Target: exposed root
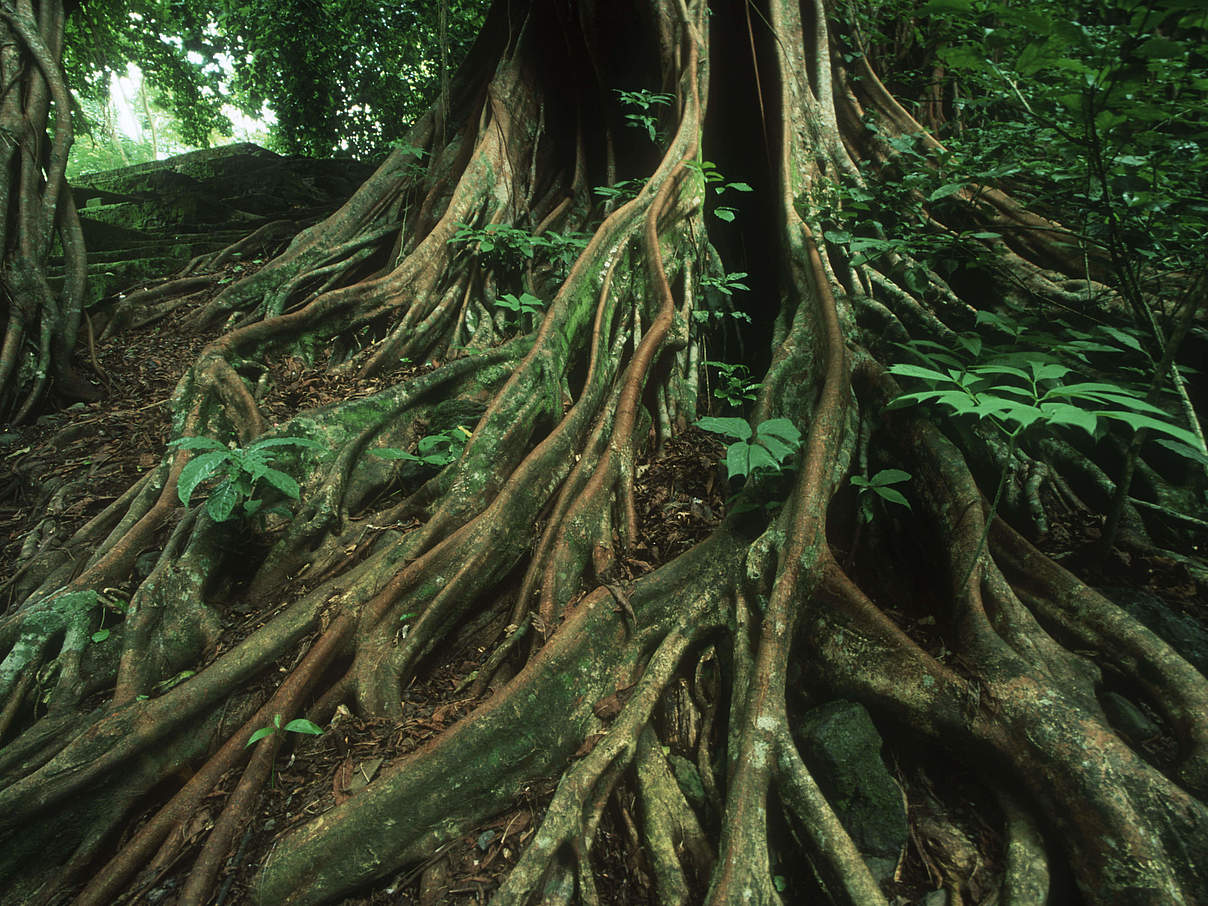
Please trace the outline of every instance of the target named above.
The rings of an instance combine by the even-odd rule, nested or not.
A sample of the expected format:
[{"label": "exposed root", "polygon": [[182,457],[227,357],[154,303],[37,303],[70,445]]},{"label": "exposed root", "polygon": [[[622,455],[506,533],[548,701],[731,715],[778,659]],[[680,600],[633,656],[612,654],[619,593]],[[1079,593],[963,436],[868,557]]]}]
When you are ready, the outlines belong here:
[{"label": "exposed root", "polygon": [[[692,438],[673,438],[698,409],[709,317],[702,278],[727,273],[709,239],[713,184],[704,176],[709,40],[728,40],[746,16],[680,0],[638,2],[650,41],[602,27],[609,10],[498,2],[482,41],[450,91],[449,114],[425,117],[410,139],[427,157],[396,150],[344,208],[298,234],[275,260],[214,296],[197,317],[224,328],[181,379],[173,399],[172,437],[208,437],[244,450],[263,438],[311,441],[273,461],[285,478],[250,518],[215,522],[203,504],[181,508],[178,490],[190,451],[169,447],[149,473],[68,539],[48,522],[27,540],[0,625],[0,830],[17,848],[0,859],[17,897],[71,895],[97,906],[142,893],[179,871],[182,904],[240,895],[264,904],[333,902],[386,879],[422,877],[423,896],[441,896],[455,847],[537,781],[558,785],[539,828],[495,892],[493,903],[607,903],[610,892],[594,869],[605,812],[632,845],[653,902],[781,902],[776,866],[800,846],[824,898],[850,904],[887,903],[839,807],[792,740],[799,698],[851,697],[898,730],[894,746],[941,745],[1002,802],[1001,903],[1041,902],[1064,861],[1088,904],[1204,902],[1208,842],[1208,683],[1159,639],[1035,548],[1004,519],[1043,531],[1054,509],[1104,505],[1115,484],[1089,454],[1057,442],[1027,454],[982,434],[948,436],[931,422],[882,409],[897,391],[876,360],[883,341],[955,341],[979,305],[930,272],[919,291],[909,254],[855,267],[824,235],[823,179],[861,179],[860,159],[888,158],[891,149],[863,131],[859,115],[875,108],[893,130],[920,129],[859,59],[856,81],[833,59],[825,5],[771,0],[744,40],[776,57],[759,63],[759,103],[784,124],[768,175],[779,191],[761,267],[770,361],[746,428],[788,417],[805,437],[799,451],[731,486],[724,517],[668,493],[701,540],[673,559],[652,555],[649,457]],[[273,731],[248,753],[250,735],[306,712],[344,753],[343,720],[398,724],[414,719],[419,691],[442,700],[421,746],[387,751],[364,790],[335,794],[331,807],[268,841],[254,821],[283,738]],[[988,189],[968,198],[969,216],[1004,227],[995,278],[1055,298],[1096,288],[1069,283],[1064,232]],[[1106,676],[1158,712],[1180,755],[1161,764],[1116,733],[1099,702]],[[862,475],[887,462],[910,471],[909,508],[857,531],[848,483],[854,460]],[[285,238],[275,224],[124,303],[122,317],[143,318],[210,283],[236,252]],[[665,97],[648,129],[630,129],[615,90],[638,73]],[[273,376],[313,368],[329,380],[325,406],[291,398]],[[985,475],[1006,473],[1016,482],[989,528]],[[5,334],[0,377],[15,349],[39,348],[32,320]],[[22,858],[50,841],[55,865],[23,869]],[[221,877],[236,847],[258,871]],[[85,803],[58,841],[47,828]],[[1143,544],[1145,520],[1130,508],[1125,518]],[[495,304],[528,292],[528,312]],[[104,615],[112,643],[91,644]],[[211,828],[197,818],[207,803],[219,813]],[[438,694],[424,686],[448,663]],[[724,476],[706,485],[716,508]],[[935,874],[957,895],[960,878]]]}]

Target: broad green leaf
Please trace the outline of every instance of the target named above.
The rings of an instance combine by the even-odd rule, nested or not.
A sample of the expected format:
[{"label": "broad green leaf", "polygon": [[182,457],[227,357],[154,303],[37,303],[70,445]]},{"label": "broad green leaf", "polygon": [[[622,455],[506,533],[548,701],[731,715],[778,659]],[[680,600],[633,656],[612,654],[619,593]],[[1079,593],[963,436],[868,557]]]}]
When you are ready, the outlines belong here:
[{"label": "broad green leaf", "polygon": [[986,388],[985,393],[1004,394],[1011,394],[1019,397],[1027,403],[1032,404],[1036,402],[1037,398],[1030,386],[1026,387],[1021,387],[1008,384],[999,384],[992,387]]},{"label": "broad green leaf", "polygon": [[320,450],[324,448],[322,444],[309,438],[288,436],[286,437],[274,437],[255,441],[248,447],[249,451],[272,447],[289,446]]},{"label": "broad green leaf", "polygon": [[218,451],[204,453],[191,459],[182,470],[178,480],[178,497],[183,504],[188,506],[191,496],[197,485],[209,477],[221,466],[229,460],[229,452],[225,447]]},{"label": "broad green leaf", "polygon": [[997,416],[1003,420],[1017,424],[1024,428],[1044,419],[1044,413],[1037,407],[1018,404],[1011,404],[1003,409]]},{"label": "broad green leaf", "polygon": [[103,628],[91,634],[91,640],[95,643],[100,643],[105,641],[110,635],[110,630],[106,628]]},{"label": "broad green leaf", "polygon": [[250,747],[266,737],[271,736],[275,728],[266,726],[254,732],[249,738],[244,748]]},{"label": "broad green leaf", "polygon": [[783,463],[797,448],[800,444],[789,444],[774,436],[760,433],[757,439],[759,444],[768,450],[777,464]]},{"label": "broad green leaf", "polygon": [[910,480],[911,474],[903,470],[897,469],[883,469],[874,474],[869,482],[870,486],[879,487],[900,483]]},{"label": "broad green leaf", "polygon": [[238,460],[237,464],[240,469],[251,477],[253,481],[264,476],[270,467],[264,458],[253,455],[245,455],[242,459]]},{"label": "broad green leaf", "polygon": [[427,454],[443,446],[448,446],[450,442],[449,435],[442,433],[431,435],[427,435],[421,438],[417,445],[417,451],[421,454]]},{"label": "broad green leaf", "polygon": [[1064,385],[1046,393],[1042,399],[1046,400],[1051,398],[1085,399],[1096,402],[1111,404],[1128,409],[1157,416],[1166,416],[1165,411],[1136,396],[1130,394],[1127,388],[1116,385],[1089,383]]},{"label": "broad green leaf", "polygon": [[419,457],[407,451],[401,449],[388,447],[372,450],[371,454],[381,458],[390,459],[414,461],[418,461]]},{"label": "broad green leaf", "polygon": [[1145,58],[1170,59],[1180,59],[1187,53],[1188,45],[1165,37],[1156,36],[1150,38],[1134,51],[1137,55]]},{"label": "broad green leaf", "polygon": [[1053,424],[1074,426],[1082,429],[1093,436],[1097,425],[1097,418],[1094,413],[1071,405],[1058,403],[1041,403],[1040,408],[1045,415],[1047,421]]},{"label": "broad green leaf", "polygon": [[899,491],[891,487],[874,486],[872,489],[874,493],[886,500],[904,507],[910,509],[910,504],[906,497]]},{"label": "broad green leaf", "polygon": [[927,197],[927,201],[934,201],[957,194],[964,188],[965,183],[952,183],[941,186],[930,193]]},{"label": "broad green leaf", "polygon": [[731,445],[727,450],[726,462],[729,475],[732,478],[738,475],[746,476],[761,468],[778,470],[778,465],[768,450],[761,445],[739,442]]},{"label": "broad green leaf", "polygon": [[209,497],[206,503],[206,510],[213,520],[220,523],[229,519],[235,507],[239,503],[242,496],[234,484],[228,480],[220,484]]},{"label": "broad green leaf", "polygon": [[983,342],[980,336],[976,334],[966,334],[956,336],[957,343],[974,357],[980,356],[983,346]]},{"label": "broad green leaf", "polygon": [[1184,443],[1163,438],[1157,438],[1155,443],[1183,457],[1199,463],[1202,465],[1208,465],[1208,455],[1201,450]]},{"label": "broad green leaf", "polygon": [[947,375],[937,371],[923,367],[904,363],[891,365],[887,370],[890,374],[915,378],[942,383],[953,383],[952,379]]},{"label": "broad green leaf", "polygon": [[703,417],[697,420],[696,425],[703,430],[735,438],[742,441],[748,440],[752,435],[752,428],[746,420],[738,418]]},{"label": "broad green leaf", "polygon": [[971,412],[976,404],[965,392],[957,390],[944,390],[940,391],[924,391],[913,393],[903,394],[890,401],[885,408],[889,410],[895,410],[922,403],[934,401],[948,406],[958,412]]},{"label": "broad green leaf", "polygon": [[270,484],[291,499],[298,500],[300,496],[300,490],[298,482],[291,476],[281,471],[271,468],[267,468],[262,477]]},{"label": "broad green leaf", "polygon": [[304,718],[297,718],[290,721],[285,725],[284,729],[289,732],[313,735],[322,735],[323,731],[321,727],[309,720]]},{"label": "broad green leaf", "polygon": [[1123,345],[1137,351],[1142,351],[1142,347],[1140,341],[1134,336],[1124,331],[1111,326],[1101,325],[1099,329]]},{"label": "broad green leaf", "polygon": [[727,449],[725,461],[729,478],[748,475],[750,470],[750,460],[748,452],[750,445],[741,441],[731,445]]},{"label": "broad green leaf", "polygon": [[973,372],[980,375],[985,374],[1000,374],[1013,376],[1026,380],[1030,379],[1029,374],[1021,369],[1011,366],[1003,364],[988,364],[976,366],[970,369]]},{"label": "broad green leaf", "polygon": [[1042,363],[1034,362],[1030,364],[1034,380],[1038,382],[1045,380],[1053,380],[1060,379],[1071,371],[1068,367],[1055,363]]},{"label": "broad green leaf", "polygon": [[975,318],[975,323],[979,325],[984,324],[988,324],[996,328],[1012,335],[1017,335],[1021,330],[1018,324],[1012,319],[1008,317],[1000,315],[994,312],[981,310],[976,313]]},{"label": "broad green leaf", "polygon": [[756,444],[743,444],[734,446],[745,446],[748,459],[749,471],[753,472],[759,468],[779,469],[779,463],[773,458],[771,453],[764,446]]},{"label": "broad green leaf", "polygon": [[773,418],[762,422],[758,425],[757,432],[761,435],[769,435],[778,437],[794,447],[800,445],[801,433],[789,419],[783,418]]},{"label": "broad green leaf", "polygon": [[978,401],[968,409],[968,414],[975,415],[978,419],[988,418],[998,418],[1018,403],[995,396],[983,395],[978,397]]},{"label": "broad green leaf", "polygon": [[728,207],[716,207],[713,212],[716,217],[726,222],[734,222],[736,215],[735,209]]},{"label": "broad green leaf", "polygon": [[1101,417],[1110,418],[1123,422],[1135,430],[1139,430],[1143,428],[1166,434],[1190,446],[1198,445],[1198,439],[1192,432],[1169,423],[1149,416],[1131,412],[1117,411],[1099,411],[1094,414]]}]

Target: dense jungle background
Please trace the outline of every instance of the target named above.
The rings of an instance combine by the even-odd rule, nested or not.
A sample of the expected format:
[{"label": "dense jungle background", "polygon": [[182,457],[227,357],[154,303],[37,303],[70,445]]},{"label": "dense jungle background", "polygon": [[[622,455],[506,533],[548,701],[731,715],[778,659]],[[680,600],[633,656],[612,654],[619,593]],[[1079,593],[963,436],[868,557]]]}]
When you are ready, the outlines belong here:
[{"label": "dense jungle background", "polygon": [[0,563],[0,903],[484,903],[1194,904],[1208,902],[1208,454],[1204,441],[1208,203],[1208,13],[1197,0],[891,0],[504,0],[468,2],[0,0],[0,254]]}]

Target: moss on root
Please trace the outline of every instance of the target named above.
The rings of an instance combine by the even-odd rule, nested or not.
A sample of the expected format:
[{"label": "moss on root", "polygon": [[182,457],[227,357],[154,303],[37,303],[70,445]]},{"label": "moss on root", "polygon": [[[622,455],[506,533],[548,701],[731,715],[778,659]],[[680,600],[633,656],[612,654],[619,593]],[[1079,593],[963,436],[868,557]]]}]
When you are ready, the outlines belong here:
[{"label": "moss on root", "polygon": [[[850,697],[896,732],[894,746],[943,746],[1003,812],[986,815],[1010,840],[987,888],[1007,902],[1068,873],[1088,903],[1203,902],[1208,685],[1162,642],[998,520],[981,550],[987,508],[976,478],[979,444],[883,406],[898,390],[882,368],[881,335],[952,337],[980,300],[911,290],[900,274],[917,260],[853,263],[842,245],[828,244],[821,178],[857,179],[863,110],[878,111],[890,132],[917,131],[868,72],[855,80],[831,61],[828,16],[803,24],[800,3],[769,0],[762,103],[785,128],[742,159],[769,170],[776,230],[762,256],[769,363],[749,419],[790,418],[802,433],[801,449],[777,475],[753,476],[739,494],[716,472],[705,482],[730,511],[709,515],[710,536],[668,562],[640,519],[635,490],[661,448],[705,398],[698,371],[716,337],[696,315],[716,230],[698,172],[709,92],[746,90],[726,72],[710,82],[711,46],[745,34],[745,22],[720,8],[710,29],[703,2],[636,1],[649,30],[608,30],[589,13],[564,20],[556,3],[534,0],[526,16],[501,1],[447,100],[416,126],[410,141],[430,154],[426,171],[397,150],[338,213],[301,233],[276,260],[207,303],[201,320],[227,325],[178,384],[171,433],[246,445],[259,438],[306,437],[319,447],[284,451],[277,462],[300,483],[301,499],[285,516],[218,523],[176,497],[189,452],[170,448],[155,471],[63,549],[29,551],[39,585],[0,620],[10,670],[0,760],[0,834],[51,822],[81,796],[80,829],[44,859],[66,863],[46,893],[100,906],[140,887],[142,874],[182,860],[182,903],[206,902],[273,768],[281,733],[244,747],[255,730],[300,716],[334,728],[344,709],[383,726],[398,724],[435,675],[468,713],[384,768],[364,790],[283,832],[257,852],[249,896],[264,904],[331,902],[410,870],[500,813],[537,779],[556,787],[543,820],[495,891],[495,904],[600,899],[591,860],[605,821],[619,825],[650,871],[647,891],[657,903],[775,901],[787,896],[864,904],[889,901],[810,770],[790,730],[805,705]],[[38,615],[52,595],[129,587],[135,607],[112,637],[123,653],[101,682],[59,684],[40,710],[29,671],[48,666],[80,678],[73,652]],[[1104,674],[1118,676],[1161,716],[1180,754],[1158,768],[1114,731],[1096,702]],[[591,235],[565,277],[540,249],[517,267],[453,237],[463,224]],[[346,398],[269,417],[255,377],[291,354],[320,365]],[[910,509],[857,533],[849,476],[874,462],[910,470]],[[627,128],[617,91],[636,74],[675,100],[658,108],[659,141]],[[373,453],[463,426],[471,434],[452,462],[397,466]],[[493,317],[498,294],[550,288],[532,325]],[[12,890],[29,891],[51,872],[15,859],[3,863]],[[669,517],[696,519],[709,503],[669,488]],[[591,188],[635,177],[637,196],[602,204]],[[194,850],[182,834],[205,804],[219,813]],[[184,763],[193,773],[163,798],[139,800]],[[986,216],[972,203],[960,209],[960,230]],[[145,551],[161,551],[149,576],[135,572]],[[669,769],[700,784],[685,797]],[[804,855],[814,873],[780,874]],[[90,625],[100,616],[94,605],[72,613]],[[449,664],[476,675],[448,683]],[[119,810],[94,797],[118,789]]]}]

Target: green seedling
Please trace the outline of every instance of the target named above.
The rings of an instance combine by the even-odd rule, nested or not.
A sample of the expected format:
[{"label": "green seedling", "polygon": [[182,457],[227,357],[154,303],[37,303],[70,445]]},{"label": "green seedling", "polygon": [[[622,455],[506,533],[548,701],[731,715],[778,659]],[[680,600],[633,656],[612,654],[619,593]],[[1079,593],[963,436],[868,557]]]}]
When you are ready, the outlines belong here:
[{"label": "green seedling", "polygon": [[220,479],[207,498],[206,510],[215,522],[224,522],[233,517],[237,507],[247,518],[261,511],[267,498],[265,488],[291,500],[300,499],[300,489],[297,481],[290,475],[270,465],[282,448],[322,449],[321,445],[310,439],[299,437],[280,437],[257,440],[245,448],[229,447],[212,438],[198,436],[181,438],[169,443],[169,447],[201,452],[186,464],[178,481],[178,498],[188,507],[194,490],[204,481],[216,475]]},{"label": "green seedling", "polygon": [[657,117],[654,108],[661,105],[669,105],[674,99],[674,95],[666,93],[657,93],[644,89],[636,91],[626,91],[617,89],[616,91],[622,104],[638,108],[638,112],[624,114],[630,126],[645,130],[652,142],[657,141],[658,135],[656,127]]},{"label": "green seedling", "polygon": [[713,390],[713,396],[735,407],[741,406],[744,402],[753,401],[761,384],[753,379],[746,365],[712,361],[706,361],[706,365],[718,369],[718,384]]},{"label": "green seedling", "polygon": [[850,478],[850,483],[858,489],[859,515],[860,520],[865,523],[871,522],[873,518],[873,503],[876,498],[910,509],[910,503],[903,494],[892,486],[909,480],[912,476],[903,470],[893,469],[885,469],[878,472],[870,478],[857,475]]},{"label": "green seedling", "polygon": [[628,179],[609,186],[598,186],[593,188],[593,193],[607,200],[620,202],[629,200],[637,196],[644,182],[638,179]]},{"label": "green seedling", "polygon": [[778,473],[784,469],[790,457],[800,448],[801,436],[799,431],[788,419],[778,418],[766,420],[755,427],[742,418],[704,417],[695,422],[701,429],[735,439],[727,448],[725,460],[729,477],[749,477],[758,472]]},{"label": "green seedling", "polygon": [[535,315],[543,310],[544,304],[539,298],[527,292],[522,292],[519,296],[509,293],[503,294],[494,301],[494,306],[522,315]]},{"label": "green seedling", "polygon": [[[712,189],[714,195],[720,196],[727,191],[731,190],[739,192],[752,192],[753,188],[749,184],[739,181],[727,181],[712,161],[689,161],[684,165],[700,174],[706,187]],[[733,222],[737,213],[735,208],[728,206],[714,206],[713,211],[714,215],[725,222]]]},{"label": "green seedling", "polygon": [[415,454],[402,449],[386,447],[372,451],[373,455],[383,458],[415,462],[440,468],[450,464],[459,458],[472,432],[464,426],[458,426],[454,430],[425,436],[419,440]]},{"label": "green seedling", "polygon": [[315,736],[322,735],[323,731],[318,725],[304,718],[296,718],[283,725],[281,715],[275,713],[272,723],[261,728],[253,733],[245,744],[245,748],[253,745],[265,738],[277,734],[282,734],[288,732]]},{"label": "green seedling", "polygon": [[735,272],[716,276],[706,276],[701,278],[702,287],[711,288],[727,296],[732,296],[735,290],[749,291],[750,287],[742,281],[748,276],[748,272]]}]

